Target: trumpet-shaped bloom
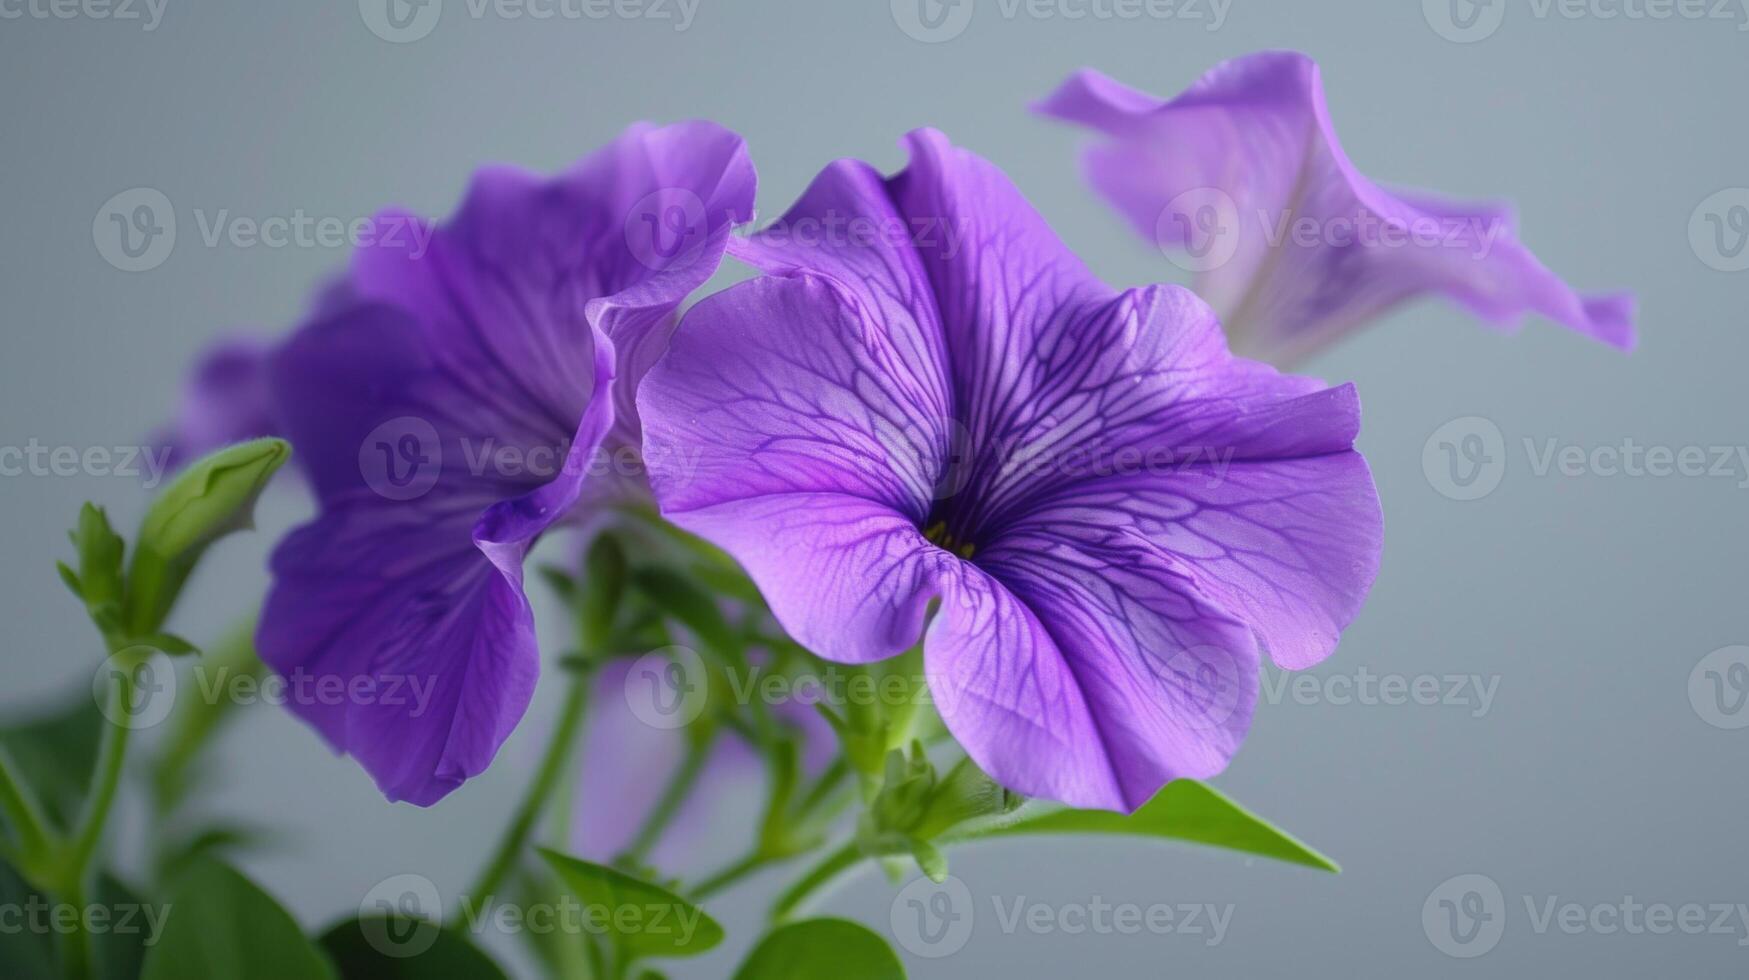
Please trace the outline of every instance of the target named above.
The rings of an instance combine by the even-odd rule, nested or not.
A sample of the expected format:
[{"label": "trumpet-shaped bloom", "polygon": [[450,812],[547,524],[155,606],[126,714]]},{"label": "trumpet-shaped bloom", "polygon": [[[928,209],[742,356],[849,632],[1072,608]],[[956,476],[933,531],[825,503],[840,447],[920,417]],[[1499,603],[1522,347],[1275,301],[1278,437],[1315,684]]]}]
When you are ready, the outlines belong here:
[{"label": "trumpet-shaped bloom", "polygon": [[1347,158],[1331,124],[1317,64],[1296,52],[1264,52],[1221,64],[1172,101],[1156,99],[1091,70],[1081,70],[1035,107],[1043,114],[1089,127],[1107,138],[1086,153],[1088,179],[1140,232],[1196,275],[1195,289],[1218,313],[1235,351],[1278,364],[1291,363],[1332,343],[1404,301],[1426,294],[1442,294],[1502,329],[1512,329],[1531,311],[1620,348],[1634,345],[1633,302],[1627,295],[1581,296],[1540,263],[1516,237],[1512,214],[1499,204],[1445,201],[1422,193],[1392,193],[1363,176]]},{"label": "trumpet-shaped bloom", "polygon": [[522,585],[522,560],[540,533],[577,513],[580,502],[619,489],[601,451],[638,441],[630,390],[666,342],[677,306],[716,269],[732,225],[750,217],[755,176],[740,138],[710,123],[639,126],[553,180],[498,168],[477,174],[457,215],[434,228],[406,215],[384,215],[378,227],[406,229],[358,252],[344,281],[326,291],[313,318],[276,353],[270,373],[277,413],[318,498],[319,515],[283,541],[272,561],[274,580],[257,639],[264,661],[287,678],[290,705],[337,749],[355,755],[389,798],[428,806],[486,767],[527,708],[539,667],[534,628]]},{"label": "trumpet-shaped bloom", "polygon": [[831,660],[868,663],[898,654],[920,641],[934,701],[948,726],[983,770],[1015,790],[1086,806],[1134,809],[1170,779],[1222,770],[1247,730],[1258,686],[1260,648],[1293,669],[1323,660],[1363,602],[1378,565],[1382,520],[1368,468],[1353,448],[1360,412],[1352,386],[1332,388],[1229,355],[1212,311],[1188,291],[1168,285],[1116,292],[1093,278],[995,167],[928,130],[909,137],[910,167],[888,180],[855,160],[830,165],[774,227],[730,247],[768,274],[707,298],[692,310],[638,393],[654,493],[667,518],[723,547],[744,565],[794,639]]}]

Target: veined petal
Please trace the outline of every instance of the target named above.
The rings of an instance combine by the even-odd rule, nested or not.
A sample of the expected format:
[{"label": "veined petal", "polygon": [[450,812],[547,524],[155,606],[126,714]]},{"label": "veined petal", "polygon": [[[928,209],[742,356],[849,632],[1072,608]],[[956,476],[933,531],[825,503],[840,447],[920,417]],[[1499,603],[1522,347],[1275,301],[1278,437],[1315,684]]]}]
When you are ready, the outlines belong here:
[{"label": "veined petal", "polygon": [[1149,240],[1171,250],[1188,250],[1199,293],[1217,309],[1237,351],[1277,363],[1289,363],[1339,339],[1399,303],[1429,292],[1445,295],[1497,327],[1515,328],[1523,314],[1533,311],[1619,348],[1633,346],[1632,302],[1623,295],[1584,297],[1569,288],[1516,239],[1510,215],[1497,205],[1450,203],[1419,194],[1394,194],[1361,175],[1344,153],[1330,122],[1318,68],[1309,58],[1293,52],[1266,52],[1223,63],[1174,100],[1158,100],[1090,70],[1081,70],[1035,108],[1047,115],[1087,126],[1109,137],[1086,156],[1089,179]]},{"label": "veined petal", "polygon": [[[1133,811],[1173,778],[1212,776],[1225,768],[1249,728],[1258,688],[1258,652],[1250,629],[1201,594],[1180,561],[1125,524],[1121,513],[1089,509],[1031,519],[978,556],[977,567],[990,584],[970,583],[970,595],[950,596],[926,647],[933,696],[949,728],[985,770],[1010,787],[1083,806]],[[1008,602],[1026,615],[1002,615]],[[955,611],[964,611],[969,623],[955,623]]]},{"label": "veined petal", "polygon": [[881,503],[841,493],[800,491],[767,494],[666,514],[674,523],[717,544],[736,558],[752,578],[786,632],[804,647],[832,661],[863,664],[894,656],[914,646],[922,634],[929,602],[940,593],[942,575],[950,573],[958,560],[924,539],[914,522]]},{"label": "veined petal", "polygon": [[647,376],[639,397],[652,482],[665,514],[684,525],[683,514],[717,504],[775,493],[837,493],[873,502],[916,523],[925,516],[947,452],[949,409],[942,400],[939,365],[915,363],[916,349],[893,335],[910,327],[874,314],[835,280],[802,272],[743,283],[702,300],[687,315],[668,356]]},{"label": "veined petal", "polygon": [[[547,181],[504,168],[481,172],[454,220],[435,226],[389,213],[379,218],[379,241],[356,256],[349,278],[325,291],[312,321],[284,346],[272,367],[276,407],[317,492],[322,515],[288,539],[274,559],[275,583],[257,638],[264,658],[278,672],[369,679],[390,671],[433,680],[436,694],[416,719],[401,706],[351,699],[340,705],[293,705],[339,749],[355,755],[391,797],[429,805],[484,768],[525,710],[539,664],[530,609],[522,591],[522,561],[538,536],[577,509],[581,500],[610,492],[592,464],[603,444],[615,438],[617,405],[632,406],[629,386],[653,358],[682,299],[715,270],[731,226],[751,211],[752,173],[739,138],[708,123],[635,128],[561,177]],[[646,212],[669,238],[640,238]],[[616,431],[635,444],[635,420]]]},{"label": "veined petal", "polygon": [[1063,489],[1037,502],[1023,526],[1121,526],[1132,530],[1175,560],[1196,591],[1249,626],[1275,662],[1287,669],[1301,669],[1319,663],[1333,651],[1342,629],[1357,615],[1376,576],[1382,542],[1382,516],[1365,459],[1350,451],[1267,461],[1200,462],[1159,472],[1138,472],[1095,478]]},{"label": "veined petal", "polygon": [[435,495],[417,510],[362,496],[330,508],[319,519],[292,532],[278,548],[273,559],[274,582],[257,639],[262,658],[288,682],[288,708],[313,725],[336,751],[354,755],[388,798],[429,806],[486,767],[527,707],[539,669],[531,616],[518,583],[509,582],[473,545],[468,532],[478,512],[470,503]]}]

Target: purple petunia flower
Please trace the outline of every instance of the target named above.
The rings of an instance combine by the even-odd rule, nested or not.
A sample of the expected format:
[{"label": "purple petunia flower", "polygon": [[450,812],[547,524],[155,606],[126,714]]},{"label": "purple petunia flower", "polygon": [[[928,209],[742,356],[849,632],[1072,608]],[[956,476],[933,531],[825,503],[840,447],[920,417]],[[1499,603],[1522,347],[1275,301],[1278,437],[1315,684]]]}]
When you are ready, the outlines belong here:
[{"label": "purple petunia flower", "polygon": [[183,396],[173,421],[151,440],[168,452],[167,465],[177,468],[222,447],[253,438],[280,434],[273,416],[267,376],[271,344],[265,340],[241,336],[221,339],[202,350],[184,387]]},{"label": "purple petunia flower", "polygon": [[602,451],[638,444],[630,391],[664,345],[679,303],[714,272],[733,224],[750,218],[755,176],[740,137],[710,123],[637,127],[554,180],[499,167],[478,173],[458,214],[435,229],[404,215],[381,215],[378,227],[410,229],[358,252],[344,282],[326,291],[315,316],[273,358],[272,381],[278,412],[317,496],[320,515],[284,540],[272,560],[274,581],[257,639],[263,659],[289,680],[291,706],[335,747],[356,756],[389,798],[428,806],[486,767],[527,708],[539,667],[531,610],[522,590],[522,560],[539,534],[577,513],[579,501],[612,494],[642,477],[602,463]]},{"label": "purple petunia flower", "polygon": [[1622,349],[1634,346],[1633,301],[1629,295],[1579,296],[1515,238],[1513,215],[1499,204],[1451,202],[1420,193],[1391,193],[1358,173],[1339,144],[1327,111],[1319,69],[1309,57],[1293,52],[1264,52],[1220,64],[1175,100],[1161,101],[1091,70],[1080,71],[1034,108],[1043,114],[1087,126],[1109,138],[1089,150],[1085,164],[1091,183],[1151,241],[1196,275],[1196,291],[1216,309],[1235,351],[1284,366],[1317,351],[1403,302],[1426,293],[1443,294],[1492,324],[1511,330],[1531,311]]},{"label": "purple petunia flower", "polygon": [[795,640],[836,662],[876,662],[922,642],[931,691],[947,725],[981,768],[1014,790],[1085,806],[1134,809],[1170,779],[1222,770],[1247,730],[1258,687],[1260,644],[1284,667],[1302,668],[1325,658],[1361,605],[1378,567],[1382,521],[1369,470],[1353,448],[1360,412],[1352,386],[1332,388],[1229,355],[1211,310],[1186,290],[1168,285],[1118,292],[1095,280],[995,167],[928,130],[910,136],[911,166],[888,180],[856,160],[830,165],[777,225],[730,248],[769,274],[708,297],[692,310],[638,394],[654,493],[666,517],[726,549],[745,566]]}]

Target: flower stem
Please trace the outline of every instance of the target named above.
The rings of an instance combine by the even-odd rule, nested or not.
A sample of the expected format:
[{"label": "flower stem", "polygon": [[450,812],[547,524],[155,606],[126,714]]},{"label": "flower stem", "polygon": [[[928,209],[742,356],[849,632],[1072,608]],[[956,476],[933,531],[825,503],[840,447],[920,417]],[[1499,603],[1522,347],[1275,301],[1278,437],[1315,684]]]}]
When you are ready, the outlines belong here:
[{"label": "flower stem", "polygon": [[724,889],[766,866],[772,859],[756,851],[747,854],[723,868],[711,874],[691,889],[691,896],[694,900],[701,901],[715,893]]},{"label": "flower stem", "polygon": [[26,855],[45,855],[52,848],[53,838],[39,804],[29,787],[16,773],[16,765],[0,745],[0,812],[14,828],[20,850]]},{"label": "flower stem", "polygon": [[863,860],[865,856],[854,841],[845,844],[813,867],[784,892],[773,905],[771,916],[774,921],[781,921],[798,908],[817,891]]},{"label": "flower stem", "polygon": [[558,722],[536,775],[490,862],[469,894],[483,902],[501,885],[522,854],[545,804],[569,767],[589,697],[591,676],[588,671],[577,671],[573,676]]},{"label": "flower stem", "polygon": [[695,787],[704,770],[714,742],[713,735],[698,740],[690,745],[680,767],[671,777],[662,794],[639,830],[637,835],[625,850],[624,856],[634,861],[642,861],[659,840]]},{"label": "flower stem", "polygon": [[112,719],[131,719],[130,707],[134,692],[134,673],[130,670],[116,670],[112,675],[114,682],[110,692],[110,722],[103,729],[95,771],[85,807],[74,832],[65,870],[67,880],[82,882],[102,836],[116,796],[133,726],[125,721],[118,722]]},{"label": "flower stem", "polygon": [[108,724],[103,727],[96,765],[84,807],[56,872],[62,898],[66,904],[80,911],[66,940],[65,965],[68,976],[79,980],[91,976],[94,957],[93,937],[84,926],[85,886],[92,862],[102,838],[118,790],[132,728],[131,702],[134,695],[134,672],[130,669],[112,671],[113,684],[109,696]]}]

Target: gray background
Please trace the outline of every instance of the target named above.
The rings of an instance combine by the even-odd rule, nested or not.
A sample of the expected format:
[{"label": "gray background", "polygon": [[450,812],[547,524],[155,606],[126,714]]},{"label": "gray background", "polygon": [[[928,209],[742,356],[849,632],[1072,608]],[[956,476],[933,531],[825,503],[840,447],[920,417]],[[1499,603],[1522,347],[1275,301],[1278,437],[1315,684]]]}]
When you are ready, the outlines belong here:
[{"label": "gray background", "polygon": [[[1688,977],[1742,975],[1749,931],[1693,936],[1538,930],[1526,904],[1749,903],[1744,730],[1689,698],[1689,675],[1711,650],[1749,641],[1743,570],[1748,472],[1702,478],[1537,474],[1524,444],[1736,447],[1745,444],[1746,273],[1713,269],[1688,236],[1697,205],[1718,191],[1749,186],[1749,136],[1737,99],[1749,81],[1745,20],[1571,17],[1513,0],[1494,35],[1470,44],[1442,38],[1417,4],[1234,0],[1218,31],[1208,18],[1067,19],[979,0],[964,33],[938,44],[907,37],[884,2],[706,2],[683,32],[673,19],[477,17],[453,0],[427,38],[393,45],[371,33],[356,4],[169,2],[159,26],[86,17],[0,19],[0,290],[6,312],[0,374],[0,445],[132,445],[170,409],[185,360],[223,330],[283,331],[339,249],[205,246],[194,214],[361,216],[391,202],[442,215],[480,162],[560,168],[637,119],[713,118],[745,134],[761,174],[760,211],[775,216],[828,159],[855,155],[895,169],[903,131],[930,124],[1002,165],[1077,251],[1118,285],[1178,277],[1095,201],[1076,176],[1076,133],[1029,116],[1023,107],[1082,64],[1166,95],[1221,59],[1269,46],[1303,49],[1323,63],[1334,120],[1355,163],[1378,179],[1518,202],[1526,241],[1581,288],[1632,287],[1642,297],[1642,349],[1628,357],[1536,320],[1517,338],[1498,337],[1437,302],[1406,308],[1307,367],[1359,385],[1367,410],[1362,446],[1375,472],[1388,523],[1384,568],[1364,614],[1317,676],[1474,674],[1499,684],[1492,704],[1341,704],[1319,697],[1262,705],[1249,744],[1217,784],[1342,861],[1340,877],[1193,848],[1075,840],[989,845],[952,856],[976,903],[971,941],[944,959],[906,956],[914,976],[1533,976]],[[363,774],[278,710],[253,711],[226,751],[223,808],[286,829],[286,844],[247,865],[309,922],[343,915],[380,879],[412,870],[459,889],[501,824],[545,725],[537,709],[490,772],[431,811],[384,804]],[[143,500],[134,480],[88,475],[0,477],[6,659],[0,709],[25,712],[86,685],[96,658],[86,624],[51,572],[79,501],[104,501],[131,527]],[[1234,906],[1226,937],[1005,933],[991,901],[1035,904],[1195,902]],[[258,601],[268,543],[309,506],[289,488],[267,502],[262,534],[227,544],[203,572],[177,629],[203,640]],[[172,199],[182,228],[172,255],[149,273],[118,272],[95,248],[92,219],[111,194],[145,185]],[[1423,446],[1439,426],[1470,415],[1493,420],[1506,439],[1503,482],[1481,500],[1450,500],[1423,471]],[[1421,915],[1432,893],[1458,874],[1485,874],[1501,888],[1504,936],[1479,959],[1445,956]],[[676,974],[723,976],[744,948],[775,873],[719,907],[733,934],[727,949]],[[887,930],[892,887],[865,872],[823,906]],[[748,828],[726,815],[714,829],[726,854]]]}]

